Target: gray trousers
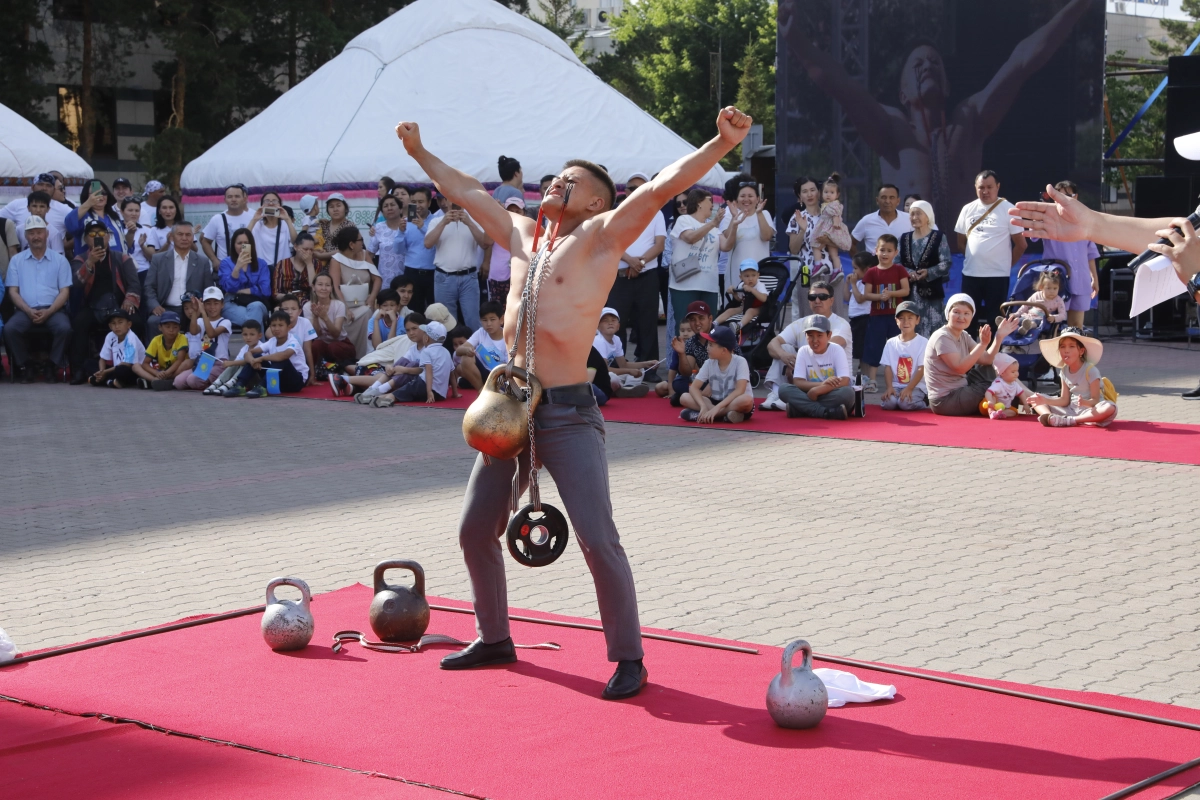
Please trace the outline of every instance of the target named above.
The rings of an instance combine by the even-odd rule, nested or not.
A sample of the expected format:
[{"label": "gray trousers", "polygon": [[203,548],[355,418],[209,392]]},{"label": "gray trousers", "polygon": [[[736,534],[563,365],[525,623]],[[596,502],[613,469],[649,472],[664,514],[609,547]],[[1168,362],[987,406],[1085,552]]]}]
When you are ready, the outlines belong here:
[{"label": "gray trousers", "polygon": [[[613,520],[607,466],[604,423],[598,408],[542,403],[535,412],[537,457],[553,478],[594,581],[610,661],[642,659],[643,653],[635,589],[631,569]],[[514,461],[493,460],[490,466],[478,455],[465,494],[458,535],[472,585],[477,634],[487,643],[499,642],[510,636],[503,538],[509,518]],[[528,449],[520,455],[521,490],[526,491],[529,471]]]},{"label": "gray trousers", "polygon": [[855,400],[855,392],[852,386],[841,387],[833,390],[823,395],[817,400],[812,400],[807,393],[792,383],[788,383],[780,387],[779,392],[780,399],[788,405],[793,414],[806,417],[823,418],[826,411],[840,405],[846,406],[847,412],[853,408]]},{"label": "gray trousers", "polygon": [[922,411],[928,409],[926,392],[917,386],[912,393],[910,401],[905,401],[900,397],[898,393],[891,396],[885,400],[881,400],[880,406],[881,410]]},{"label": "gray trousers", "polygon": [[979,404],[984,399],[987,389],[997,376],[993,367],[989,365],[977,365],[966,373],[967,384],[947,392],[940,392],[936,398],[930,398],[930,407],[934,414],[952,416],[971,416],[979,414]]},{"label": "gray trousers", "polygon": [[25,335],[32,330],[49,332],[52,336],[50,357],[55,367],[67,367],[66,348],[72,333],[71,320],[63,310],[57,311],[40,325],[35,325],[30,317],[18,309],[4,326],[3,333],[12,364],[17,367],[24,367],[28,358],[28,350]]}]

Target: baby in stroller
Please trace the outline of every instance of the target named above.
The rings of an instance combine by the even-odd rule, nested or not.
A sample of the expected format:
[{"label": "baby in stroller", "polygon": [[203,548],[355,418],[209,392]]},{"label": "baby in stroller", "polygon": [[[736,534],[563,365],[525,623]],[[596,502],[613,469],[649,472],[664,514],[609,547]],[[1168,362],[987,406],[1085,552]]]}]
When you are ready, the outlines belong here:
[{"label": "baby in stroller", "polygon": [[724,325],[732,322],[737,330],[750,327],[766,302],[771,289],[761,283],[758,262],[753,259],[744,259],[739,266],[740,283],[726,290],[730,298],[726,307],[717,317],[713,324]]},{"label": "baby in stroller", "polygon": [[[1041,273],[1036,284],[1036,290],[1028,298],[1028,304],[1020,306],[1016,313],[1019,323],[1015,336],[1022,337],[1035,328],[1039,328],[1048,320],[1054,323],[1061,323],[1067,320],[1067,306],[1060,294],[1063,279],[1057,270],[1046,270]],[[1004,317],[996,317],[997,327]]]},{"label": "baby in stroller", "polygon": [[[1009,300],[1000,306],[1005,316],[1014,312],[1020,323],[1020,327],[1002,342],[1002,351],[1016,358],[1020,366],[1020,375],[1035,390],[1038,380],[1053,380],[1054,376],[1048,364],[1043,358],[1037,342],[1041,339],[1054,336],[1065,319],[1070,300],[1067,290],[1069,286],[1069,266],[1056,259],[1045,259],[1026,263],[1018,273],[1016,285]],[[1005,317],[997,317],[997,324]]]}]

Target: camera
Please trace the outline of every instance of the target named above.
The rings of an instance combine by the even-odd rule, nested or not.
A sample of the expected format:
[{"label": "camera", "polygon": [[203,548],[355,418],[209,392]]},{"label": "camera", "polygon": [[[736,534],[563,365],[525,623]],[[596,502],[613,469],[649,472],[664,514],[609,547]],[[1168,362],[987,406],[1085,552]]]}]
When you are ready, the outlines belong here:
[{"label": "camera", "polygon": [[272,207],[264,207],[262,217],[279,217],[280,209]]}]

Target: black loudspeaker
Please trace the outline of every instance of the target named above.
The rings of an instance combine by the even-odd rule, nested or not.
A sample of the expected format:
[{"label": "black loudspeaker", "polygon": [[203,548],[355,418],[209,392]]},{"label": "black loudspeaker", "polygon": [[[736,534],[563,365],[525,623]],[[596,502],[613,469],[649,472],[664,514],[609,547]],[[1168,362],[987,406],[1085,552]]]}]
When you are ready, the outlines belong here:
[{"label": "black loudspeaker", "polygon": [[1165,122],[1165,159],[1164,174],[1170,176],[1200,176],[1200,161],[1192,161],[1184,158],[1176,152],[1173,144],[1175,137],[1200,132],[1200,56],[1180,56],[1169,58],[1166,117]]},{"label": "black loudspeaker", "polygon": [[1200,177],[1178,176],[1167,177],[1161,176],[1137,176],[1135,189],[1136,205],[1136,217],[1151,218],[1186,216],[1196,209],[1197,197],[1200,192]]}]

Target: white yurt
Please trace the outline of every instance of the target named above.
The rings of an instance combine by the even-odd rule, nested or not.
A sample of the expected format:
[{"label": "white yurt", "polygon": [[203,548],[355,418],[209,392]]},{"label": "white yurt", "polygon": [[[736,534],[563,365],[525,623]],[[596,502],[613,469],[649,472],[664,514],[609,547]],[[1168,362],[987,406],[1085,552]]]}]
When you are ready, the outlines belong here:
[{"label": "white yurt", "polygon": [[46,134],[33,123],[6,106],[0,104],[0,205],[15,196],[23,196],[29,192],[29,184],[36,175],[53,170],[60,171],[69,182],[81,182],[94,176],[91,166],[81,157]]},{"label": "white yurt", "polygon": [[[339,55],[184,168],[181,181],[190,219],[200,220],[220,209],[224,186],[245,183],[252,197],[272,188],[288,202],[302,195],[340,191],[350,199],[354,220],[365,227],[374,215],[378,177],[388,176],[400,183],[428,183],[428,179],[398,141],[393,130],[398,120],[418,121],[427,147],[447,162],[493,187],[498,181],[497,158],[502,154],[520,160],[528,189],[544,174],[557,173],[568,158],[585,158],[604,165],[619,185],[635,172],[653,174],[695,148],[594,75],[561,39],[537,23],[492,0],[418,0],[352,40]],[[718,166],[700,183],[719,188],[727,176]]]}]

